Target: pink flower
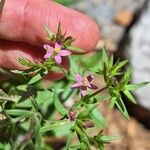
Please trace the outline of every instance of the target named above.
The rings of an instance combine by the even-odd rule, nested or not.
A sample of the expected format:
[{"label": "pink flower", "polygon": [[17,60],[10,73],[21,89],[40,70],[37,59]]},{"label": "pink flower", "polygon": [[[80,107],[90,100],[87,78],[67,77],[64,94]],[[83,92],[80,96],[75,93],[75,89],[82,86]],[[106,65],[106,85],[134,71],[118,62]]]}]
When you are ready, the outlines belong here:
[{"label": "pink flower", "polygon": [[92,75],[90,75],[84,78],[78,74],[77,74],[75,78],[76,79],[76,83],[71,86],[71,88],[76,89],[80,89],[82,96],[85,96],[87,94],[87,90],[88,88],[93,89],[97,89],[97,86],[91,83],[91,82],[94,78],[94,76]]},{"label": "pink flower", "polygon": [[55,61],[59,64],[63,63],[62,62],[62,58],[60,57],[65,56],[67,56],[71,54],[71,52],[67,50],[62,50],[61,47],[62,47],[60,43],[59,45],[56,41],[55,46],[54,48],[50,46],[45,44],[43,47],[45,47],[43,48],[47,50],[47,52],[44,56],[45,59],[50,58],[53,54]]}]

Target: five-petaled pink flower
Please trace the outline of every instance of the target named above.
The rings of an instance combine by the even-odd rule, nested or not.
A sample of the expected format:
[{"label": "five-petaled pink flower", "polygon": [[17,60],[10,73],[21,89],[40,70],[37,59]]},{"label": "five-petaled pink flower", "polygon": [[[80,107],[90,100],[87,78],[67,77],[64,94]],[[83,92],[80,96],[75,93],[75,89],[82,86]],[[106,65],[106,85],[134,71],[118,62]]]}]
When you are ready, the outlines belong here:
[{"label": "five-petaled pink flower", "polygon": [[71,52],[67,50],[63,50],[61,49],[62,45],[56,42],[55,45],[55,47],[52,47],[46,44],[43,46],[45,50],[46,48],[47,52],[44,56],[45,59],[50,58],[52,56],[53,56],[56,62],[56,63],[61,64],[62,62],[62,58],[60,57],[65,56],[67,56],[71,54]]},{"label": "five-petaled pink flower", "polygon": [[97,86],[91,83],[91,82],[94,78],[94,76],[92,75],[86,76],[88,77],[83,77],[78,74],[77,74],[75,78],[76,79],[76,83],[71,86],[71,88],[76,89],[80,89],[82,96],[86,96],[87,92],[87,90],[88,88],[93,89],[97,89]]}]

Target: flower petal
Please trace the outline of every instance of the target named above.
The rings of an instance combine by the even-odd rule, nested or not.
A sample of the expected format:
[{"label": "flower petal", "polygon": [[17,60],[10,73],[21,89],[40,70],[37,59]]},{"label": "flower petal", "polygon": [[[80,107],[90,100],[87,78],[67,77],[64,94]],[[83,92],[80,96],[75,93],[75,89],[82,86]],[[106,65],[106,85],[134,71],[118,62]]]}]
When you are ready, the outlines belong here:
[{"label": "flower petal", "polygon": [[75,77],[76,81],[81,82],[83,81],[83,77],[79,74],[78,73]]},{"label": "flower petal", "polygon": [[48,51],[44,56],[45,60],[46,59],[50,57],[51,57],[54,51],[52,50],[53,51]]},{"label": "flower petal", "polygon": [[95,85],[93,84],[89,84],[91,85],[90,89],[97,89],[99,88]]},{"label": "flower petal", "polygon": [[60,51],[61,49],[61,44],[60,44],[56,42],[55,44],[55,48],[59,49]]},{"label": "flower petal", "polygon": [[62,56],[67,56],[71,54],[71,52],[67,50],[60,50],[59,55]]},{"label": "flower petal", "polygon": [[49,45],[45,44],[44,43],[43,48],[47,51],[54,51],[54,48]]},{"label": "flower petal", "polygon": [[88,80],[87,83],[86,82],[87,87],[91,88],[91,84]]},{"label": "flower petal", "polygon": [[86,96],[87,92],[87,87],[83,86],[80,88],[80,89],[82,96]]},{"label": "flower petal", "polygon": [[58,64],[61,64],[62,62],[62,60],[61,56],[57,55],[56,54],[55,59]]},{"label": "flower petal", "polygon": [[82,82],[78,82],[74,84],[70,87],[72,88],[76,88],[74,89],[79,88],[82,86]]},{"label": "flower petal", "polygon": [[94,76],[93,75],[89,75],[88,77],[87,75],[87,79],[90,83],[94,78]]}]

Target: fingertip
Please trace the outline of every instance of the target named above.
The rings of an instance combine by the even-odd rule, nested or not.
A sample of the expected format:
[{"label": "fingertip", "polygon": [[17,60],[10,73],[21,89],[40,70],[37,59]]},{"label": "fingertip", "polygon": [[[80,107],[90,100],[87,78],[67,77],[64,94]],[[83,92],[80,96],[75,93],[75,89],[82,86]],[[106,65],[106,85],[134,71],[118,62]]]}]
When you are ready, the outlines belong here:
[{"label": "fingertip", "polygon": [[89,16],[83,15],[83,18],[81,17],[78,23],[76,28],[80,31],[76,32],[80,34],[77,36],[78,40],[74,43],[77,45],[82,48],[86,50],[86,52],[88,52],[94,49],[96,46],[100,38],[100,30],[98,24],[91,18]]}]

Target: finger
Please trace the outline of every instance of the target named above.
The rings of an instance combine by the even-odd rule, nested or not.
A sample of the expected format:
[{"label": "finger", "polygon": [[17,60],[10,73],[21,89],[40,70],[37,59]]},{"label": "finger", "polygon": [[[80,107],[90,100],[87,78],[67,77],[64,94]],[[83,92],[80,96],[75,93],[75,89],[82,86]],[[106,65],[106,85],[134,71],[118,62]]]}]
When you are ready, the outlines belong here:
[{"label": "finger", "polygon": [[[27,68],[18,63],[17,58],[24,57],[22,58],[26,58],[33,62],[36,60],[37,61],[43,61],[43,57],[45,53],[45,51],[43,47],[34,46],[26,43],[20,42],[14,42],[0,39],[0,66],[6,68],[12,69],[16,69],[20,70],[27,69]],[[62,73],[55,72],[51,72],[48,74],[49,75],[45,77],[46,79],[57,80],[63,77],[65,75]],[[67,57],[64,57],[62,64],[63,67],[67,70],[69,70],[69,61]]]},{"label": "finger", "polygon": [[43,29],[42,25],[48,25],[49,28],[54,32],[56,32],[56,30],[59,20],[61,23],[63,32],[67,31],[67,35],[71,35],[72,36],[76,39],[75,44],[76,45],[88,51],[94,48],[97,43],[99,39],[99,30],[97,24],[91,19],[85,15],[55,3],[49,0],[6,0],[5,4],[4,5],[3,11],[0,17],[0,36],[3,38],[16,41],[23,41],[31,43],[36,45],[45,43],[46,41],[46,34]]},{"label": "finger", "polygon": [[12,69],[18,69],[20,70],[27,69],[21,65],[17,60],[17,58],[24,57],[22,58],[26,58],[32,61],[39,60],[37,61],[42,61],[42,56],[44,56],[44,52],[45,52],[42,48],[42,47],[35,46],[22,42],[14,42],[0,39],[0,66],[5,68]]}]

